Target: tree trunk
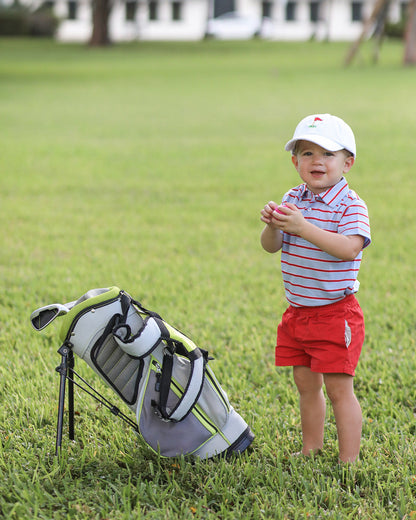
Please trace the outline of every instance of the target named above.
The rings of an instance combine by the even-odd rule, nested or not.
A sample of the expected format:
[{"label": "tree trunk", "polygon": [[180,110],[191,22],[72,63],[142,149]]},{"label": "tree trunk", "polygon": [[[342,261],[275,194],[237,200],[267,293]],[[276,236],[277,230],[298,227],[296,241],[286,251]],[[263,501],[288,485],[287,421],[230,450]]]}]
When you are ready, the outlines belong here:
[{"label": "tree trunk", "polygon": [[92,4],[92,26],[93,24],[92,35],[89,44],[92,46],[105,46],[110,44],[110,41],[108,25],[111,8],[111,0],[91,0]]},{"label": "tree trunk", "polygon": [[362,31],[360,37],[354,42],[349,51],[345,60],[345,65],[348,66],[352,61],[354,57],[358,51],[360,46],[364,40],[368,35],[370,31],[376,22],[383,10],[387,8],[390,0],[377,0],[374,6],[373,11],[368,19],[364,22]]},{"label": "tree trunk", "polygon": [[405,37],[404,65],[416,65],[416,0],[411,0],[408,7],[408,18],[406,26]]}]

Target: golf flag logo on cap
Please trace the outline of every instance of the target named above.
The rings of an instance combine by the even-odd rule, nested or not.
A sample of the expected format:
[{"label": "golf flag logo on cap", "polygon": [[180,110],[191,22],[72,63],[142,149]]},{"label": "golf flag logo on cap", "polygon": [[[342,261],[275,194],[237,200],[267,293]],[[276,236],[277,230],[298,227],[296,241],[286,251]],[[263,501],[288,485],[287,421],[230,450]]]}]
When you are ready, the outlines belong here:
[{"label": "golf flag logo on cap", "polygon": [[322,122],[324,120],[319,117],[315,117],[314,120],[311,125],[308,126],[311,128],[315,128],[317,127],[316,123],[318,122]]}]

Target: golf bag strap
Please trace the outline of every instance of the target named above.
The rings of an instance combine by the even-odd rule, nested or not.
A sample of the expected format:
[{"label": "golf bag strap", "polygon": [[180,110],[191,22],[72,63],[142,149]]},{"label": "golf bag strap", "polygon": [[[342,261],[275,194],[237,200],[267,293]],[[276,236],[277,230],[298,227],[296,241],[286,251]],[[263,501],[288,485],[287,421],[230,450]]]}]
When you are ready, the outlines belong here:
[{"label": "golf bag strap", "polygon": [[172,376],[175,354],[175,342],[167,340],[168,345],[165,350],[164,354],[160,384],[160,400],[158,409],[163,419],[178,422],[184,419],[191,411],[200,397],[204,382],[206,359],[201,351],[198,349],[188,353],[188,358],[190,362],[191,373],[181,398],[173,409],[169,411],[167,407],[167,403],[172,381]]}]

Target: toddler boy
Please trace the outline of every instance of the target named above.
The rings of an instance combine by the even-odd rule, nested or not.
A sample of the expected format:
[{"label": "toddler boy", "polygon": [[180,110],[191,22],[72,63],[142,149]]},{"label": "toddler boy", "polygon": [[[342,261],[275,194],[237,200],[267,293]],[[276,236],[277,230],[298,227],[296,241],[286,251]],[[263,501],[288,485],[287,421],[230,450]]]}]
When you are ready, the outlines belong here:
[{"label": "toddler boy", "polygon": [[276,366],[293,366],[294,380],[299,393],[303,444],[301,453],[307,456],[322,450],[323,444],[326,403],[322,388],[324,383],[333,408],[337,429],[340,461],[353,462],[359,455],[362,425],[362,412],[353,388],[353,378],[364,340],[364,317],[355,295],[359,287],[358,276],[363,250],[371,241],[367,206],[349,186],[344,176],[353,167],[356,155],[355,137],[351,129],[341,118],[328,114],[318,114],[305,117],[297,126],[292,139],[286,144],[285,149],[292,152],[292,162],[303,182],[286,193],[280,205],[270,200],[261,211],[261,220],[266,224],[261,234],[261,245],[267,252],[274,253],[281,250],[281,267],[288,307],[277,330]]}]

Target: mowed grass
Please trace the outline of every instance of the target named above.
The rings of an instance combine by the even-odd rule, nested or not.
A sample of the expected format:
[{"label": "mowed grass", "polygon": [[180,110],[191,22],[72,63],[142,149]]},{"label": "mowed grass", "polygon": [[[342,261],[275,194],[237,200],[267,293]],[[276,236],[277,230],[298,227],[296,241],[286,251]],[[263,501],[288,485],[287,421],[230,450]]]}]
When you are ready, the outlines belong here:
[{"label": "mowed grass", "polygon": [[[0,253],[1,298],[0,517],[11,519],[256,519],[385,519],[416,518],[415,251],[415,173],[416,69],[402,67],[401,44],[386,41],[377,67],[371,63],[371,45],[366,45],[350,69],[342,67],[348,44],[251,42],[147,43],[119,45],[103,50],[39,41],[0,39],[1,248]],[[351,187],[369,204],[373,243],[364,253],[359,298],[366,315],[367,338],[354,383],[364,414],[361,460],[354,466],[338,466],[336,432],[332,410],[328,410],[324,455],[311,461],[291,457],[300,447],[300,417],[290,369],[274,368],[275,329],[285,306],[278,257],[266,254],[259,245],[259,211],[267,200],[277,200],[299,180],[283,147],[300,118],[315,111],[341,115],[356,131],[358,161],[348,176]],[[30,311],[44,304],[74,300],[91,288],[119,285],[188,335],[216,358],[210,363],[233,404],[257,435],[251,450],[231,460],[197,461],[162,459],[151,453],[130,429],[80,392],[76,393],[76,441],[64,440],[61,460],[54,457],[58,384],[58,326],[38,335],[29,326]],[[80,360],[76,369],[120,407],[118,400]]]}]

